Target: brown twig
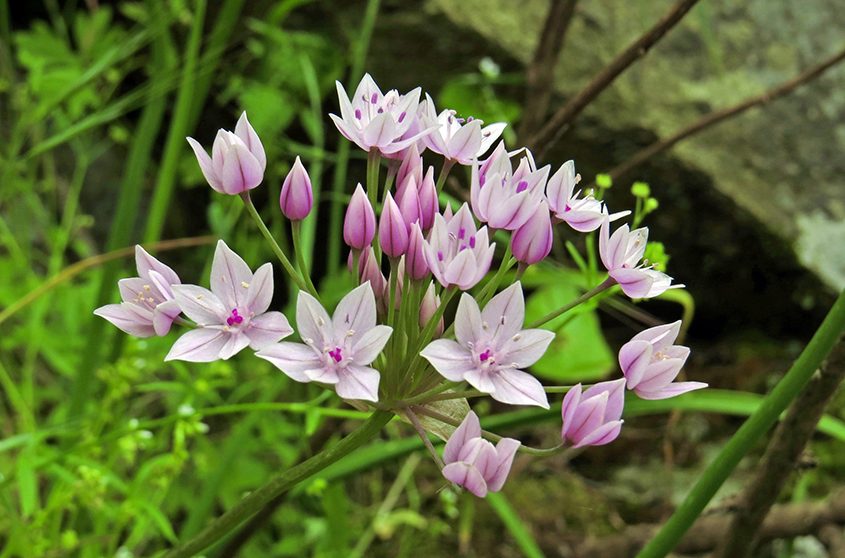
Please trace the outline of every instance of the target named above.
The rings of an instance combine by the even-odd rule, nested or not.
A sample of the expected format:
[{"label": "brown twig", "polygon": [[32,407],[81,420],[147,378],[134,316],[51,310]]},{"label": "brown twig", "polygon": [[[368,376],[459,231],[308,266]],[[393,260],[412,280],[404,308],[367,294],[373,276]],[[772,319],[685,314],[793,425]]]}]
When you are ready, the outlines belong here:
[{"label": "brown twig", "polygon": [[618,76],[639,59],[671,29],[675,26],[699,0],[680,0],[649,30],[623,51],[597,74],[593,78],[589,84],[555,113],[544,127],[527,142],[528,146],[537,152],[539,159],[557,141],[575,117],[615,80]]},{"label": "brown twig", "polygon": [[607,173],[615,182],[635,168],[654,156],[670,148],[679,142],[710,127],[755,107],[766,104],[790,93],[794,90],[820,76],[827,70],[845,59],[845,48],[833,56],[814,66],[792,79],[783,83],[778,86],[759,95],[752,97],[732,106],[709,113],[691,125],[684,128],[668,138],[659,141],[639,151],[629,159],[611,170]]},{"label": "brown twig", "polygon": [[[816,533],[829,525],[845,525],[845,491],[840,491],[825,501],[774,505],[758,532],[761,542]],[[601,556],[618,558],[633,557],[654,534],[660,525],[649,525],[630,526],[619,534],[597,538],[591,537],[577,545],[572,554],[576,557],[590,558]],[[731,519],[730,515],[714,515],[701,516],[684,537],[674,551],[680,554],[696,554],[711,551],[717,546],[727,530]]]},{"label": "brown twig", "polygon": [[551,0],[549,8],[541,34],[531,62],[526,69],[526,95],[524,107],[518,130],[519,143],[538,131],[547,113],[554,80],[555,69],[561,53],[565,36],[572,20],[577,0]]},{"label": "brown twig", "polygon": [[755,534],[790,476],[807,442],[812,436],[828,402],[845,376],[845,345],[841,341],[808,385],[798,396],[791,405],[784,420],[780,422],[756,470],[756,474],[744,488],[729,528],[714,554],[714,558],[743,558],[749,555],[757,543]]}]

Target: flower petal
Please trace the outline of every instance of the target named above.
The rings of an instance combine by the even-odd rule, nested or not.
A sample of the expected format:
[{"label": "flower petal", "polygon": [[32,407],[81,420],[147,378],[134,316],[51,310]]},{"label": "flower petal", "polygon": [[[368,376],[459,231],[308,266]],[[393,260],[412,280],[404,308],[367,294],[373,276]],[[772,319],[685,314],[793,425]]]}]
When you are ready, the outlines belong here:
[{"label": "flower petal", "polygon": [[296,314],[296,319],[300,337],[307,345],[322,346],[329,342],[331,335],[330,326],[332,322],[324,308],[320,304],[314,297],[304,291],[300,291],[297,301]]},{"label": "flower petal", "polygon": [[521,370],[503,370],[491,375],[491,380],[495,388],[491,395],[495,400],[512,405],[535,405],[546,409],[550,408],[547,397],[542,385],[535,377]]},{"label": "flower petal", "polygon": [[480,340],[483,334],[482,316],[477,303],[473,297],[466,293],[461,296],[456,313],[454,322],[456,339],[462,345],[466,347],[470,346]]},{"label": "flower petal", "polygon": [[618,355],[618,359],[621,370],[627,381],[629,389],[634,389],[642,380],[644,374],[650,363],[653,352],[652,346],[648,341],[635,339],[630,341],[621,347]]},{"label": "flower petal", "polygon": [[105,319],[124,332],[133,336],[143,338],[154,336],[156,334],[153,326],[153,313],[148,309],[132,303],[122,303],[120,304],[112,304],[106,305],[95,310],[94,314]]},{"label": "flower petal", "polygon": [[164,264],[144,250],[140,245],[136,245],[135,250],[135,260],[138,273],[141,278],[148,277],[150,271],[155,271],[162,275],[168,285],[177,284],[181,282],[177,274],[168,266]]},{"label": "flower petal", "polygon": [[312,348],[301,343],[281,342],[266,347],[257,352],[255,355],[271,363],[293,380],[300,382],[309,382],[310,378],[306,375],[304,371],[319,369],[323,366],[321,360]]},{"label": "flower petal", "polygon": [[352,346],[351,353],[351,357],[357,365],[368,365],[376,359],[383,349],[390,337],[393,330],[390,326],[378,325],[366,331],[358,337],[357,342]]},{"label": "flower petal", "polygon": [[665,347],[671,345],[676,339],[679,333],[682,322],[679,320],[669,324],[660,325],[645,330],[632,337],[632,341],[646,341],[654,346],[655,351],[659,351]]},{"label": "flower petal", "polygon": [[176,341],[164,359],[165,361],[176,360],[182,360],[192,362],[212,362],[221,358],[220,354],[229,341],[231,335],[219,329],[203,328],[198,328],[185,333]]},{"label": "flower petal", "polygon": [[504,484],[508,476],[517,451],[521,445],[520,441],[510,438],[502,438],[496,445],[497,460],[494,467],[491,471],[489,465],[485,475],[489,492],[498,492]]},{"label": "flower petal", "polygon": [[524,368],[533,365],[544,355],[555,336],[554,332],[541,329],[528,329],[519,332],[509,339],[505,341],[502,351],[506,356],[501,357],[503,361],[514,365],[518,368]]},{"label": "flower petal", "polygon": [[351,344],[355,344],[362,336],[376,325],[376,305],[374,293],[369,280],[351,291],[341,299],[334,312],[332,322],[336,338],[341,339],[349,335]]},{"label": "flower petal", "polygon": [[[249,311],[255,314],[261,314],[267,311],[272,300],[274,287],[272,264],[268,263],[264,263],[256,272],[248,283],[244,304]],[[242,299],[244,294],[240,289],[242,285],[235,287]]]},{"label": "flower petal", "polygon": [[242,332],[238,331],[236,332],[229,333],[227,342],[220,350],[220,359],[227,360],[251,344],[249,337]]},{"label": "flower petal", "polygon": [[293,331],[286,317],[281,312],[273,311],[262,314],[251,319],[247,328],[244,332],[249,339],[250,343],[250,347],[254,350],[260,350],[269,345],[275,343],[284,338],[290,335]]},{"label": "flower petal", "polygon": [[378,371],[370,367],[354,365],[348,365],[345,370],[338,370],[339,381],[335,387],[335,390],[340,397],[344,399],[374,401],[378,401],[378,390],[380,375]]},{"label": "flower petal", "polygon": [[481,314],[482,320],[494,344],[501,346],[520,331],[523,325],[525,309],[521,283],[518,281],[493,297],[487,304]]},{"label": "flower petal", "polygon": [[588,446],[596,446],[605,445],[615,440],[618,436],[621,430],[624,420],[615,420],[603,424],[585,436],[576,444],[572,447],[576,448]]},{"label": "flower petal", "polygon": [[199,325],[203,326],[223,323],[227,314],[226,309],[216,295],[207,289],[194,285],[173,285],[174,296],[183,313]]},{"label": "flower petal", "polygon": [[633,299],[647,297],[651,289],[654,279],[650,274],[646,273],[649,270],[637,269],[619,268],[609,272],[609,274],[621,287],[625,295]]},{"label": "flower petal", "polygon": [[443,476],[448,480],[464,488],[476,496],[482,498],[486,496],[488,490],[486,482],[480,472],[475,466],[462,462],[454,462],[444,467],[442,471]]},{"label": "flower petal", "polygon": [[220,179],[214,169],[211,157],[207,153],[201,145],[194,138],[188,137],[186,139],[193,150],[205,179],[214,190],[221,193],[225,193]]},{"label": "flower petal", "polygon": [[462,381],[467,373],[475,369],[470,351],[466,349],[454,341],[446,339],[439,339],[433,341],[421,351],[420,355],[430,362],[433,367],[443,376],[450,381]]},{"label": "flower petal", "polygon": [[443,457],[444,463],[448,464],[456,461],[461,450],[469,439],[481,437],[481,430],[479,418],[475,412],[470,410],[460,424],[449,438],[444,448]]},{"label": "flower petal", "polygon": [[177,301],[173,300],[169,300],[157,305],[153,312],[153,324],[155,331],[158,336],[165,336],[170,330],[173,322],[181,313],[181,309]]},{"label": "flower petal", "polygon": [[225,307],[224,314],[238,307],[245,306],[249,285],[253,279],[253,275],[245,261],[237,254],[228,247],[224,241],[219,240],[216,247],[211,270],[211,290],[220,300]]},{"label": "flower petal", "polygon": [[707,383],[691,381],[689,382],[678,382],[672,383],[658,390],[650,391],[639,389],[634,390],[637,395],[641,398],[651,400],[664,399],[674,397],[690,391],[701,389],[708,387]]}]

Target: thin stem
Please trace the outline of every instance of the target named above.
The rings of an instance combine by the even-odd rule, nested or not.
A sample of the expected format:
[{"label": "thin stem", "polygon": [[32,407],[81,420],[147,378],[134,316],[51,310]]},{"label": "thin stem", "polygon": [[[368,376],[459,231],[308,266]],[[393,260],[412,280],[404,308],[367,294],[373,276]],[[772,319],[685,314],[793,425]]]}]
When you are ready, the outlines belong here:
[{"label": "thin stem", "polygon": [[480,291],[476,299],[481,306],[487,303],[496,291],[504,276],[513,266],[516,262],[512,255],[510,243],[508,243],[500,264],[499,268],[496,273]]},{"label": "thin stem", "polygon": [[586,292],[574,300],[540,319],[529,325],[529,328],[537,328],[558,317],[614,285],[616,281],[611,278],[607,278],[601,283],[592,289]]},{"label": "thin stem", "polygon": [[442,192],[443,187],[450,172],[455,163],[456,162],[450,159],[445,159],[440,173],[436,182],[436,189],[438,193]]},{"label": "thin stem", "polygon": [[222,538],[258,511],[276,497],[346,456],[376,436],[393,416],[390,412],[378,411],[371,415],[369,419],[336,444],[297,465],[286,470],[263,486],[247,495],[231,509],[216,519],[202,531],[185,544],[167,553],[164,558],[186,558],[196,555]]},{"label": "thin stem", "polygon": [[291,223],[294,249],[300,274],[303,278],[308,288],[309,293],[313,295],[315,298],[319,298],[317,291],[311,279],[309,271],[309,267],[304,257],[305,247],[303,244],[301,236],[301,221],[292,221]]},{"label": "thin stem", "polygon": [[[294,281],[301,290],[308,291],[308,286],[291,263],[281,248],[272,235],[252,202],[248,192],[244,192],[241,197],[248,212],[255,223],[288,274]],[[311,293],[317,298],[316,291]]]},{"label": "thin stem", "polygon": [[804,350],[787,373],[734,435],[700,477],[683,502],[651,541],[642,549],[636,558],[659,558],[667,555],[678,543],[702,512],[705,507],[742,459],[770,429],[793,399],[801,392],[820,365],[836,344],[845,329],[845,291],[842,291],[827,316]]},{"label": "thin stem", "polygon": [[422,441],[424,445],[429,452],[439,469],[443,470],[444,464],[442,460],[433,445],[425,429],[417,416],[414,412],[411,407],[405,408],[405,414],[415,429]]},{"label": "thin stem", "polygon": [[368,152],[367,163],[367,194],[371,205],[375,208],[377,205],[379,198],[379,178],[381,154],[378,150],[372,150]]}]

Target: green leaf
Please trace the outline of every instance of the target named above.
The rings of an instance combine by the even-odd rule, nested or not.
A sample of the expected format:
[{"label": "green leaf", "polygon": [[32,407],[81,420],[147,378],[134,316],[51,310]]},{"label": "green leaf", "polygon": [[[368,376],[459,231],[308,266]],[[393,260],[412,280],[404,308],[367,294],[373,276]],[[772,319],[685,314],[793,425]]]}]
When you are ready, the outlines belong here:
[{"label": "green leaf", "polygon": [[[556,332],[555,338],[544,356],[531,369],[536,375],[549,380],[565,382],[603,379],[614,366],[614,357],[602,334],[598,318],[592,306],[585,304],[566,315],[549,322],[546,327]],[[580,294],[577,288],[561,276],[561,281],[556,284],[543,286],[529,297],[526,304],[526,323],[530,323],[547,314],[552,310],[568,303]]]},{"label": "green leaf", "polygon": [[488,503],[503,523],[505,527],[515,540],[523,555],[527,558],[543,558],[544,554],[528,529],[510,505],[508,501],[502,493],[489,493],[486,498]]},{"label": "green leaf", "polygon": [[[459,421],[463,421],[470,410],[467,400],[463,398],[459,399],[455,399],[431,402],[424,407]],[[442,440],[446,442],[451,435],[455,430],[455,427],[424,415],[420,415],[419,419],[425,429],[434,434]]]}]

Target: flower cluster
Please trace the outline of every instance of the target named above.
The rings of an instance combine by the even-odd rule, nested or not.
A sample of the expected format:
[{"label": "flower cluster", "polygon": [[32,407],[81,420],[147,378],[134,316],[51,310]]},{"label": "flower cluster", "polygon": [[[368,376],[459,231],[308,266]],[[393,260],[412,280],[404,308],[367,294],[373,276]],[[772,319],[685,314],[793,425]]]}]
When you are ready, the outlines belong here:
[{"label": "flower cluster", "polygon": [[[195,139],[188,138],[206,180],[215,191],[241,197],[293,283],[299,287],[295,315],[297,341],[282,341],[295,333],[284,314],[270,310],[274,291],[273,268],[266,262],[255,271],[222,241],[218,242],[211,269],[210,289],[182,283],[174,271],[137,246],[138,277],[120,280],[121,303],[100,307],[94,312],[133,336],[167,335],[173,323],[187,328],[164,359],[203,362],[228,359],[248,347],[295,382],[315,382],[360,407],[391,411],[413,423],[425,438],[418,414],[454,429],[443,454],[443,477],[480,497],[502,488],[518,450],[532,452],[515,439],[495,437],[495,447],[472,410],[463,417],[446,416],[436,410],[439,401],[487,396],[503,404],[550,408],[548,393],[565,393],[561,406],[563,443],[576,447],[607,444],[620,434],[626,388],[644,399],[661,399],[706,386],[698,382],[675,382],[690,350],[674,343],[680,332],[680,322],[648,329],[638,334],[618,352],[623,378],[588,386],[548,387],[531,374],[530,367],[545,354],[556,334],[542,326],[576,305],[568,305],[526,328],[522,274],[550,255],[559,223],[577,233],[599,233],[598,258],[607,270],[607,278],[575,302],[620,291],[631,298],[651,298],[679,285],[644,261],[649,231],[622,225],[610,234],[611,223],[630,214],[626,211],[610,213],[599,192],[581,190],[572,160],[552,172],[551,166],[538,166],[528,149],[509,151],[500,137],[505,125],[460,117],[452,110],[437,111],[430,96],[418,88],[404,95],[393,89],[384,94],[367,74],[350,97],[338,82],[339,115],[330,115],[340,133],[368,153],[367,182],[356,185],[344,212],[343,239],[349,249],[349,268],[358,284],[329,313],[308,274],[298,225],[315,211],[311,178],[298,156],[282,181],[280,209],[294,231],[295,265],[278,245],[252,204],[248,191],[262,184],[267,162],[262,142],[243,113],[233,132],[219,130],[210,157]],[[465,203],[455,209],[444,201],[443,189],[454,166],[466,166],[470,178]],[[423,160],[426,153],[441,164],[439,174]],[[381,166],[387,166],[387,181],[378,180]],[[498,248],[500,265],[492,269]]]}]

